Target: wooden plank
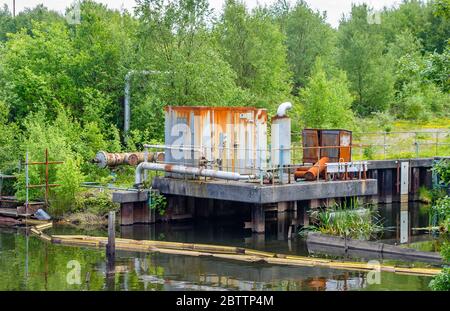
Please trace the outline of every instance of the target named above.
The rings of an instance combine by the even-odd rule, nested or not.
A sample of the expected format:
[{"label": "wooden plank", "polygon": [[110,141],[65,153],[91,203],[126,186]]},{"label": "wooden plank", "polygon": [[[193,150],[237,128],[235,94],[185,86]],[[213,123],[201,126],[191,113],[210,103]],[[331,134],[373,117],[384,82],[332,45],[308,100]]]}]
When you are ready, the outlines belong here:
[{"label": "wooden plank", "polygon": [[[116,239],[116,245],[117,249],[130,251],[143,252],[158,252],[167,254],[193,256],[209,256],[217,258],[249,262],[265,262],[271,264],[302,266],[315,266],[356,271],[367,271],[373,269],[368,264],[359,262],[343,262],[334,260],[279,254],[226,246],[171,242],[149,241],[141,241],[126,239]],[[52,236],[52,242],[67,245],[89,246],[98,247],[106,245],[104,241],[108,238],[104,237],[72,236]],[[437,274],[442,270],[437,268],[418,268],[400,267],[385,265],[380,265],[381,271],[405,274],[422,275],[427,275],[431,276]]]}]

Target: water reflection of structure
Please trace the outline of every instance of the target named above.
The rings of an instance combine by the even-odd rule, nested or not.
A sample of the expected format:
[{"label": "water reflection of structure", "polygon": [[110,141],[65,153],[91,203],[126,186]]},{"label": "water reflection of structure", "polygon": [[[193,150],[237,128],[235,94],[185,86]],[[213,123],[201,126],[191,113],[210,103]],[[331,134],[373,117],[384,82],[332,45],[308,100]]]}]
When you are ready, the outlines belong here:
[{"label": "water reflection of structure", "polygon": [[409,243],[420,240],[423,232],[413,230],[413,228],[421,228],[430,226],[429,221],[428,210],[429,206],[415,202],[411,202],[409,203],[387,204],[378,206],[378,210],[383,221],[384,227],[390,229],[383,233],[383,239],[388,239],[392,241],[392,243]]},{"label": "water reflection of structure", "polygon": [[237,263],[205,258],[196,258],[180,256],[171,256],[160,254],[133,254],[134,259],[124,264],[131,254],[127,252],[118,252],[119,260],[125,268],[121,272],[117,271],[122,289],[128,290],[128,279],[137,279],[143,283],[144,289],[173,290],[184,290],[188,289],[195,290],[348,290],[366,287],[365,273],[344,272],[330,269],[303,267],[291,267],[263,265],[243,265]]}]

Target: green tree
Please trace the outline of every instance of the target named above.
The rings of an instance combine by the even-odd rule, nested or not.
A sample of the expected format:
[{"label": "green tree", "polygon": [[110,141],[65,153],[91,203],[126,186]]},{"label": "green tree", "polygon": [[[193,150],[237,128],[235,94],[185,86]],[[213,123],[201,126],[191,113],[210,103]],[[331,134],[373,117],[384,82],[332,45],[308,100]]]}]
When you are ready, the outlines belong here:
[{"label": "green tree", "polygon": [[148,79],[153,83],[158,81],[161,89],[157,95],[165,101],[173,105],[185,105],[200,104],[219,105],[225,103],[233,98],[236,87],[234,81],[234,74],[230,67],[220,56],[214,42],[211,37],[207,26],[212,22],[210,9],[206,0],[175,0],[166,2],[162,0],[139,0],[137,5],[136,12],[140,20],[138,62],[140,69],[154,70],[162,72],[157,76],[152,76]]},{"label": "green tree", "polygon": [[8,106],[4,102],[0,100],[0,147],[0,171],[3,173],[10,173],[17,165],[19,158],[16,153],[16,144],[18,140],[19,135],[19,131],[18,126],[14,123],[8,122],[9,110]]},{"label": "green tree", "polygon": [[450,20],[445,15],[445,6],[438,5],[449,0],[439,1],[403,0],[401,4],[397,7],[393,7],[384,11],[382,15],[382,22],[380,26],[383,30],[383,35],[388,42],[394,42],[396,34],[406,31],[411,32],[416,38],[421,40],[425,50],[429,52],[435,52],[442,53],[446,46],[448,38],[450,38]]},{"label": "green tree", "polygon": [[316,57],[320,56],[324,61],[329,62],[335,45],[335,32],[327,22],[325,13],[314,12],[304,0],[298,0],[292,8],[283,1],[279,1],[274,9],[277,20],[281,25],[286,37],[285,42],[287,49],[287,59],[292,72],[296,90],[305,85],[314,65]]},{"label": "green tree", "polygon": [[327,77],[321,58],[317,58],[314,68],[305,88],[300,91],[300,100],[303,105],[303,111],[302,116],[304,127],[321,128],[353,128],[354,124],[354,118],[351,106],[353,98],[349,90],[349,84],[344,72],[340,72],[337,76],[331,78]]},{"label": "green tree", "polygon": [[337,62],[340,68],[346,71],[351,84],[351,90],[357,96],[353,104],[353,108],[359,115],[366,116],[374,112],[383,111],[389,108],[394,95],[394,82],[392,70],[392,62],[390,58],[385,56],[385,44],[378,24],[368,24],[369,9],[366,4],[358,6],[353,5],[350,17],[342,20],[339,27],[338,40],[338,53]]},{"label": "green tree", "polygon": [[442,16],[446,18],[450,18],[450,0],[435,0],[434,3],[434,11],[435,15],[440,16]]},{"label": "green tree", "polygon": [[56,116],[58,110],[64,106],[75,106],[79,103],[75,99],[76,90],[74,82],[68,73],[71,67],[71,61],[74,53],[70,41],[68,32],[64,24],[58,23],[51,24],[36,22],[32,31],[32,35],[27,34],[25,30],[11,35],[2,54],[0,69],[0,79],[4,86],[5,100],[9,103],[13,119],[18,120],[25,118],[31,112],[36,112],[45,108],[49,115]]},{"label": "green tree", "polygon": [[0,42],[2,41],[6,41],[7,37],[7,34],[15,31],[14,22],[13,18],[7,5],[5,3],[4,6],[0,8]]},{"label": "green tree", "polygon": [[121,12],[108,9],[106,5],[89,0],[84,0],[80,6],[80,13],[81,23],[67,26],[69,31],[74,51],[75,51],[69,73],[76,83],[76,88],[82,91],[79,93],[78,106],[72,107],[72,111],[80,111],[76,114],[88,123],[94,120],[101,120],[101,130],[111,123],[121,128],[123,116],[123,103],[125,76],[132,66],[135,56],[136,35],[138,23],[128,12]]},{"label": "green tree", "polygon": [[139,70],[152,70],[156,73],[147,76],[134,75],[132,81],[132,116],[131,128],[139,131],[145,140],[156,139],[161,139],[163,132],[161,125],[164,121],[163,109],[167,104],[174,105],[230,105],[243,96],[243,92],[235,84],[235,73],[227,62],[221,57],[217,44],[213,39],[209,27],[213,22],[207,0],[139,0],[137,2],[136,13],[139,19],[139,26],[137,32],[138,39],[135,68]]},{"label": "green tree", "polygon": [[287,50],[284,44],[285,38],[278,26],[272,19],[268,10],[261,8],[256,8],[252,13],[248,13],[245,3],[233,0],[228,0],[225,5],[223,14],[220,21],[215,30],[221,47],[223,56],[237,74],[236,79],[237,85],[250,93],[253,97],[251,104],[255,106],[270,108],[274,109],[275,105],[290,97],[291,86],[290,81],[291,75],[287,63]]},{"label": "green tree", "polygon": [[422,48],[421,42],[408,30],[397,35],[395,41],[389,45],[389,50],[388,55],[394,60],[396,97],[393,106],[393,110],[397,116],[407,119],[418,120],[426,120],[433,116],[444,116],[447,112],[449,108],[449,95],[444,93],[445,89],[448,84],[448,76],[443,72],[448,72],[448,60],[446,60],[444,54],[435,53],[423,56],[421,52]]}]

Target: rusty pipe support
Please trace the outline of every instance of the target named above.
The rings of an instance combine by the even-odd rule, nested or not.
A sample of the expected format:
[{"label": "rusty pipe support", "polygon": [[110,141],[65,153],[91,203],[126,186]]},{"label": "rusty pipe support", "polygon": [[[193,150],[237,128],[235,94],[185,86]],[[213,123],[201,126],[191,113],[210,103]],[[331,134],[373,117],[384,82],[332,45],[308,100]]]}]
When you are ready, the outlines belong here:
[{"label": "rusty pipe support", "polygon": [[188,175],[194,175],[213,178],[238,181],[241,180],[249,180],[257,178],[255,175],[242,175],[238,173],[222,171],[201,168],[191,167],[179,165],[175,165],[156,163],[143,162],[139,164],[136,168],[135,175],[135,185],[139,185],[142,184],[142,173],[147,170],[159,171],[163,171],[173,173]]}]

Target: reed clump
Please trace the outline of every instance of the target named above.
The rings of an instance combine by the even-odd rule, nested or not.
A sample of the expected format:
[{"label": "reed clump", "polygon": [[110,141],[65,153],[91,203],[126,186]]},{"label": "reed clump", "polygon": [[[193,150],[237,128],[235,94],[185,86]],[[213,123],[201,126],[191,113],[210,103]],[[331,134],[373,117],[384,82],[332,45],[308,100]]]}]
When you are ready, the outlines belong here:
[{"label": "reed clump", "polygon": [[347,202],[336,204],[332,207],[315,210],[310,213],[313,225],[308,228],[309,230],[316,231],[326,234],[362,240],[368,240],[383,230],[379,213],[373,209],[371,205],[360,205],[357,200],[351,200]]}]

